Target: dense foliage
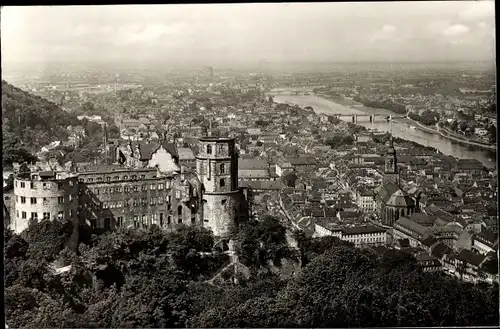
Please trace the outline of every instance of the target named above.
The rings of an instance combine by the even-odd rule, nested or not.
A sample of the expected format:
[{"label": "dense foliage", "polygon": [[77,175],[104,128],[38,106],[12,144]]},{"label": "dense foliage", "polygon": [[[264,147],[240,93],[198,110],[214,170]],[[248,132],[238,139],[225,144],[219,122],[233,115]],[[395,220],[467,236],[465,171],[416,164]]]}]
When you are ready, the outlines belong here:
[{"label": "dense foliage", "polygon": [[393,101],[389,100],[378,100],[366,99],[358,95],[353,98],[356,101],[361,103],[365,106],[368,107],[386,109],[399,114],[405,114],[407,113],[406,106],[401,104],[395,103]]},{"label": "dense foliage", "polygon": [[[7,165],[14,160],[19,149],[22,149],[22,145],[29,145],[28,151],[33,153],[41,147],[50,143],[55,140],[63,140],[68,137],[67,126],[79,124],[76,116],[67,113],[54,103],[40,97],[31,94],[2,81],[2,120],[4,155],[4,165]],[[9,152],[5,152],[6,146]]]},{"label": "dense foliage", "polygon": [[414,120],[419,122],[425,125],[431,126],[437,124],[435,123],[439,122],[440,116],[438,112],[430,110],[426,110],[421,113],[420,114],[412,112],[409,113],[409,117]]},{"label": "dense foliage", "polygon": [[[164,232],[155,227],[145,231],[121,230],[100,235],[86,236],[86,243],[80,244],[78,255],[69,251],[62,242],[68,235],[67,223],[48,222],[32,225],[24,238],[7,231],[5,235],[6,315],[8,327],[45,328],[80,327],[89,328],[120,327],[317,327],[496,325],[498,321],[498,286],[476,285],[461,282],[441,274],[423,273],[412,256],[398,251],[388,250],[381,253],[358,249],[333,237],[311,239],[300,233],[293,234],[300,250],[294,251],[288,247],[285,228],[272,217],[242,226],[238,234],[237,253],[242,266],[250,269],[250,277],[241,277],[237,285],[230,280],[209,280],[229,266],[229,257],[218,249],[210,232],[201,228],[179,227],[176,232]],[[284,260],[295,262],[299,256],[302,268],[292,278],[268,269],[271,262],[275,268]],[[57,274],[50,267],[53,259],[60,265],[72,264],[68,272]]]},{"label": "dense foliage", "polygon": [[343,145],[351,145],[354,143],[354,139],[352,135],[336,135],[326,140],[325,144],[331,147],[332,148],[336,148]]}]

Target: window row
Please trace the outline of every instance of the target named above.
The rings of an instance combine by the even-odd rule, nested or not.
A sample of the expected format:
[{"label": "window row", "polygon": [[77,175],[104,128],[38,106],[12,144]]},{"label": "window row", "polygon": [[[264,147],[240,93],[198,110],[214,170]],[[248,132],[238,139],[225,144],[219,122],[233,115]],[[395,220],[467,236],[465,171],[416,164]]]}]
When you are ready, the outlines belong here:
[{"label": "window row", "polygon": [[[144,185],[140,186],[140,190],[143,191],[152,190],[150,191],[159,190],[164,190],[164,188],[169,189],[170,187],[170,183],[171,182],[167,181],[167,184],[161,183],[148,185]],[[114,187],[105,187],[101,189],[97,188],[94,188],[93,191],[94,194],[100,194],[102,191],[102,194],[121,193],[122,191],[122,187],[121,186],[118,186]],[[124,186],[123,189],[124,192],[138,192],[139,190],[139,186]]]},{"label": "window row", "polygon": [[[218,174],[224,174],[228,173],[226,171],[226,164],[222,163],[223,164],[219,164],[219,170]],[[200,170],[204,171],[203,166],[204,166],[202,163]],[[210,168],[208,169],[209,171],[210,173]],[[205,164],[206,166],[206,161]]]},{"label": "window row", "polygon": [[[165,216],[163,212],[158,214],[155,214],[138,216],[134,216],[132,224],[135,228],[145,228],[152,224],[157,225],[161,227],[169,226],[173,224],[172,216],[170,215]],[[126,223],[123,216],[118,216],[116,222],[116,227],[125,227]],[[111,229],[111,218],[104,218],[104,229]],[[93,219],[90,221],[92,228],[96,228],[96,221],[97,220]],[[177,224],[182,224],[184,219],[180,216],[177,220]],[[191,216],[191,223],[194,224],[196,220],[194,216]]]},{"label": "window row", "polygon": [[[158,205],[167,204],[167,209],[170,209],[172,199],[170,195],[166,195],[168,196],[164,196],[149,198],[145,198],[135,199],[120,201],[102,202],[103,209],[117,208],[133,206],[135,207],[140,206],[147,206],[148,204],[152,206]],[[87,203],[86,206],[91,207],[92,203]]]},{"label": "window row", "polygon": [[[50,220],[51,218],[51,214],[50,212],[46,212],[40,213],[40,217],[38,212],[31,212],[30,215],[30,219],[37,220],[40,218]],[[17,218],[26,219],[27,219],[27,214],[29,214],[25,211],[21,211],[17,210],[17,215],[16,213]],[[65,212],[64,211],[60,211],[56,214],[58,219],[63,219],[64,217]],[[69,218],[73,218],[73,210],[69,210],[67,213]]]},{"label": "window row", "polygon": [[[41,198],[31,197],[29,199],[31,205],[33,205],[38,204],[40,200],[38,199],[41,199],[42,204],[47,204],[49,200],[49,198],[45,197]],[[63,204],[66,202],[65,198],[69,202],[70,202],[76,198],[71,195],[68,195],[67,198],[63,196],[57,197],[58,201],[58,204]],[[27,197],[21,196],[22,197],[16,196],[16,203],[25,204],[27,203]]]},{"label": "window row", "polygon": [[[144,198],[140,199],[134,199],[131,201],[122,201],[108,202],[104,202],[102,203],[103,209],[107,209],[134,207],[147,207],[148,205],[152,206],[159,205],[163,205],[163,198],[157,198],[159,199],[154,198],[149,200],[149,203],[147,198]],[[170,203],[166,201],[167,210],[171,210],[171,205]]]},{"label": "window row", "polygon": [[382,237],[378,237],[376,238],[361,238],[355,239],[353,239],[358,241],[356,242],[381,242],[385,241]]},{"label": "window row", "polygon": [[[47,182],[43,182],[42,184],[42,188],[45,189],[49,189],[51,185],[51,183]],[[64,189],[64,183],[60,182],[57,184],[59,190]],[[19,182],[19,187],[22,188],[26,188],[26,182]],[[30,188],[30,189],[34,189],[35,188],[35,184],[33,181],[29,182]],[[69,181],[69,186],[73,188],[74,184],[72,180]],[[15,182],[15,186],[17,189],[18,185],[18,183],[16,180]]]},{"label": "window row", "polygon": [[[157,199],[159,200],[154,199],[150,199],[148,204],[148,200],[145,198],[141,198],[143,199],[134,199],[131,201],[127,201],[105,202],[104,201],[102,205],[103,209],[109,209],[134,207],[147,207],[148,205],[152,206],[159,205],[163,205],[163,199],[161,198]],[[171,205],[170,203],[166,203],[167,207],[167,210],[171,210]]]},{"label": "window row", "polygon": [[[225,145],[224,144],[220,144],[219,146],[218,144],[218,153],[224,153],[225,149]],[[212,145],[207,145],[206,148],[206,153],[208,154],[212,154],[213,150],[213,149]]]},{"label": "window row", "polygon": [[[139,175],[141,176],[134,175],[129,176],[125,175],[120,178],[120,176],[116,176],[112,177],[109,176],[104,178],[103,177],[91,178],[86,178],[88,179],[83,178],[79,178],[79,182],[84,183],[103,182],[120,181],[120,180],[124,181],[142,179],[146,179],[146,175]],[[152,174],[151,178],[156,178],[157,176]]]}]

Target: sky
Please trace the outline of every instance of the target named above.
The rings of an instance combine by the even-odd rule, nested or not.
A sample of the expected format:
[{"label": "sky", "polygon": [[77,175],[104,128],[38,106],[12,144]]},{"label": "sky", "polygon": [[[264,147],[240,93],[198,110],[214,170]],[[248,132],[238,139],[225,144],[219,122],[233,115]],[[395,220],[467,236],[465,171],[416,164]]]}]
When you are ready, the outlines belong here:
[{"label": "sky", "polygon": [[495,57],[495,34],[494,1],[444,1],[393,2],[229,4],[91,6],[50,6],[4,7],[0,11],[2,64],[17,63],[100,62],[116,61],[130,62],[201,62],[212,63],[248,61],[290,62],[294,61],[323,62],[405,61],[414,62],[439,61],[493,61]]}]

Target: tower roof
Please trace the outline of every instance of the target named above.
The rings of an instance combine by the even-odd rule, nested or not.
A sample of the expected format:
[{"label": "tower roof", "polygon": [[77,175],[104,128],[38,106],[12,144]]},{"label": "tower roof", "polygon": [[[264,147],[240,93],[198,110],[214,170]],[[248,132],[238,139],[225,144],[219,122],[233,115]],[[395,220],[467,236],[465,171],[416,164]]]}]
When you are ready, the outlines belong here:
[{"label": "tower roof", "polygon": [[404,207],[413,206],[413,200],[409,197],[403,192],[403,191],[399,190],[392,195],[391,195],[386,204],[387,206],[400,207]]}]

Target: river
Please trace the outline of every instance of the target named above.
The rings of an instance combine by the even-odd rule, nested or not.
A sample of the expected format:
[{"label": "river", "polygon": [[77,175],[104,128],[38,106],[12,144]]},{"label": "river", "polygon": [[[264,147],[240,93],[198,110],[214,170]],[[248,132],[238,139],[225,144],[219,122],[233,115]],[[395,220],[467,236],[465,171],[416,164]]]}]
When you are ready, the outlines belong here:
[{"label": "river", "polygon": [[[434,147],[444,154],[459,158],[470,158],[477,159],[488,168],[496,168],[496,151],[480,149],[473,146],[466,146],[436,134],[417,129],[412,129],[405,123],[394,121],[390,123],[380,117],[376,117],[375,123],[370,123],[368,118],[358,118],[358,124],[367,128],[376,129],[380,131],[387,131],[391,130],[394,136],[403,139],[415,142],[421,145],[426,146]],[[352,114],[364,114],[368,113],[380,115],[384,115],[395,114],[390,111],[383,109],[375,109],[357,105],[353,106],[346,106],[315,95],[297,95],[282,94],[278,95],[273,95],[274,102],[291,104],[303,107],[309,106],[313,108],[316,113],[335,114],[333,113]],[[341,119],[352,122],[352,118],[347,117]]]}]

